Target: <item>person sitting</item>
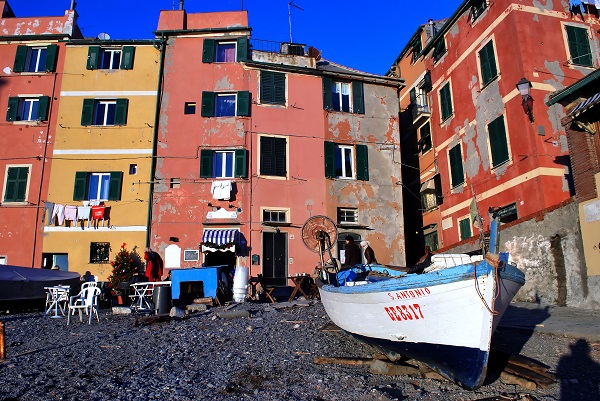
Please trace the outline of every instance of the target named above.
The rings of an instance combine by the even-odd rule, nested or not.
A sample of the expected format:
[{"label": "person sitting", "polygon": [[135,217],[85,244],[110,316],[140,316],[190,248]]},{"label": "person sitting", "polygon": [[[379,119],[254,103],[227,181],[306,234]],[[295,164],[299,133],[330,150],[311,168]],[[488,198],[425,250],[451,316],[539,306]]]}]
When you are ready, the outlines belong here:
[{"label": "person sitting", "polygon": [[412,273],[421,274],[423,273],[425,268],[429,266],[430,266],[433,255],[431,252],[430,248],[427,244],[425,247],[425,253],[417,263],[408,270],[408,273]]},{"label": "person sitting", "polygon": [[145,281],[145,280],[142,279],[142,275],[138,266],[136,266],[133,268],[133,272],[131,281],[132,285],[133,283],[137,283]]},{"label": "person sitting", "polygon": [[360,250],[358,246],[354,241],[353,235],[347,235],[345,238],[346,243],[345,248],[345,260],[344,267],[349,268],[357,264],[362,264],[362,258]]},{"label": "person sitting", "polygon": [[370,242],[368,241],[363,240],[360,244],[364,251],[364,254],[366,261],[367,264],[378,264],[373,250],[370,246]]}]

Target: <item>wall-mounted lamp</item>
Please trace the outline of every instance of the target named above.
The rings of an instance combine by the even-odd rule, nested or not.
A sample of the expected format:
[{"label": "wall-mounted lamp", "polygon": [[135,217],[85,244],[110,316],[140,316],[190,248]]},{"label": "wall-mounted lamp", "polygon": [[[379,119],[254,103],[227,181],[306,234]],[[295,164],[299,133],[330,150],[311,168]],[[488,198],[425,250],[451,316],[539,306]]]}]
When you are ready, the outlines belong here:
[{"label": "wall-mounted lamp", "polygon": [[207,205],[207,206],[212,207],[213,207],[212,203],[210,201]]},{"label": "wall-mounted lamp", "polygon": [[277,227],[275,231],[276,231],[276,232],[278,235],[281,231],[279,227]]},{"label": "wall-mounted lamp", "polygon": [[523,77],[516,85],[522,98],[522,106],[525,112],[529,117],[530,122],[534,123],[533,108],[533,99],[530,94],[532,85],[530,81]]},{"label": "wall-mounted lamp", "polygon": [[228,207],[230,208],[234,208],[236,207],[232,204],[229,204]]}]

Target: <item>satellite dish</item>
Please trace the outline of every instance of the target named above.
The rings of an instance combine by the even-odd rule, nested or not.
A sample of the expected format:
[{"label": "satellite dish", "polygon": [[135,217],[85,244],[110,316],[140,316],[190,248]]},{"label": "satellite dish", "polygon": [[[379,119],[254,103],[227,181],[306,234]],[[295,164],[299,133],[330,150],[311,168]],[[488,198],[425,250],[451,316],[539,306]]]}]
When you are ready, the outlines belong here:
[{"label": "satellite dish", "polygon": [[104,32],[103,32],[99,34],[98,34],[97,38],[101,40],[109,40],[110,38],[109,34]]}]

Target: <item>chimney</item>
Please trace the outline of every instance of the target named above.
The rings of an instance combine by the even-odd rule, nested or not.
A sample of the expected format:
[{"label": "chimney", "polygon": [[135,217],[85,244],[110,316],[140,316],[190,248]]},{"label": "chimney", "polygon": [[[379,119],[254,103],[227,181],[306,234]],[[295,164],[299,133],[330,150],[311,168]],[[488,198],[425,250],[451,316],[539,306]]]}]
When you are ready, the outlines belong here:
[{"label": "chimney", "polygon": [[180,0],[179,10],[183,10],[184,8],[184,0]]}]

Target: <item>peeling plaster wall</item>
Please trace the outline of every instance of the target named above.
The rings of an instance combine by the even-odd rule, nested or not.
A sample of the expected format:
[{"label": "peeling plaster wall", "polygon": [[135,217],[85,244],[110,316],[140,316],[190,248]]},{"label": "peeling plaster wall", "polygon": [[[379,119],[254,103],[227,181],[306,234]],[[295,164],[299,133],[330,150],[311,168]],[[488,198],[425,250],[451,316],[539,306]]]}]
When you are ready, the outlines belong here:
[{"label": "peeling plaster wall", "polygon": [[399,139],[398,100],[395,88],[391,88],[365,84],[365,105],[366,115],[343,113],[331,113],[328,117],[328,130],[334,142],[341,143],[367,143],[369,159],[369,181],[341,180],[332,180],[327,193],[331,203],[330,214],[335,215],[337,207],[353,207],[359,209],[359,224],[368,226],[368,230],[352,229],[370,242],[380,263],[404,266],[406,262],[402,195],[400,183],[402,178]]},{"label": "peeling plaster wall", "polygon": [[[500,230],[500,252],[510,252],[510,261],[526,274],[526,283],[514,299],[520,301],[593,309],[600,309],[600,276],[588,276],[583,251],[583,245],[579,222],[577,202],[570,202],[569,204],[540,216]],[[475,249],[473,245],[466,244],[447,251],[451,253],[467,252]]]}]

